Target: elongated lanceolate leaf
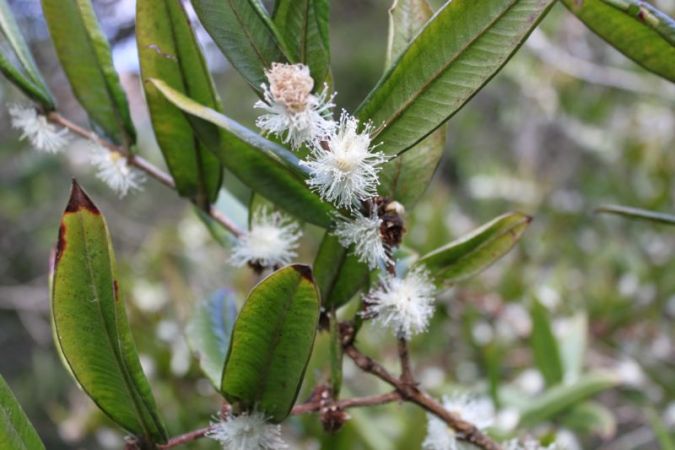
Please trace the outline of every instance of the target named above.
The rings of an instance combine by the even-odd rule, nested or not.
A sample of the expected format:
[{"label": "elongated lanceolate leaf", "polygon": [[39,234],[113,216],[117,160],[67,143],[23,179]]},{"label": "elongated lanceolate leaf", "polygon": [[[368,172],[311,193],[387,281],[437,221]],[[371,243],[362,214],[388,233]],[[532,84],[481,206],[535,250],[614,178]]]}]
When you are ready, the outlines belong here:
[{"label": "elongated lanceolate leaf", "polygon": [[[217,158],[205,148],[195,135],[190,124],[181,111],[169,102],[148,79],[159,78],[172,88],[211,108],[220,108],[210,75],[198,44],[192,30],[181,0],[137,0],[136,33],[144,87],[156,138],[181,196],[192,197],[202,208],[216,199],[222,179],[222,168]],[[211,126],[204,122],[203,127]]]},{"label": "elongated lanceolate leaf", "polygon": [[592,373],[583,376],[573,384],[565,385],[559,385],[549,389],[544,393],[530,400],[526,408],[521,411],[520,425],[529,427],[539,423],[545,422],[555,417],[562,412],[599,393],[616,386],[620,383],[616,375],[608,373]]},{"label": "elongated lanceolate leaf", "polygon": [[516,212],[502,215],[472,232],[422,257],[415,265],[423,265],[428,268],[437,280],[452,283],[463,280],[477,274],[508,253],[520,238],[532,219],[529,216]]},{"label": "elongated lanceolate leaf", "polygon": [[237,314],[236,303],[232,292],[223,289],[215,293],[211,298],[197,305],[190,320],[186,331],[188,341],[193,352],[197,357],[202,370],[215,387],[219,390],[227,352],[229,347],[231,334]]},{"label": "elongated lanceolate leaf", "polygon": [[[427,188],[434,174],[442,156],[445,142],[446,126],[441,127],[409,150],[386,163],[380,175],[380,185],[378,189],[381,195],[394,199],[408,208],[413,206]],[[395,0],[389,12],[389,39],[387,57],[387,69],[400,56],[434,13],[426,0]]]},{"label": "elongated lanceolate leaf", "polygon": [[54,109],[54,100],[34,61],[28,46],[20,32],[19,27],[6,0],[0,0],[0,36],[6,40],[8,45],[0,55],[0,70],[8,79],[14,83],[28,96],[48,110]]},{"label": "elongated lanceolate leaf", "polygon": [[608,205],[597,208],[595,212],[611,214],[627,217],[631,219],[635,219],[670,225],[675,225],[675,215],[668,214],[642,209],[623,206]]},{"label": "elongated lanceolate leaf", "polygon": [[563,4],[593,31],[614,47],[645,68],[675,83],[675,20],[663,13],[646,1],[638,0],[562,0]]},{"label": "elongated lanceolate leaf", "polygon": [[33,426],[2,376],[0,374],[0,450],[43,450],[45,447]]},{"label": "elongated lanceolate leaf", "polygon": [[[305,221],[324,227],[329,227],[332,223],[331,213],[335,210],[307,187],[305,181],[306,175],[296,156],[283,147],[264,138],[235,122],[217,111],[200,104],[171,88],[161,80],[151,80],[152,84],[172,103],[185,112],[199,137],[224,165],[229,170],[250,188],[289,213]],[[217,125],[220,130],[201,126],[204,121]]]},{"label": "elongated lanceolate leaf", "polygon": [[291,57],[287,53],[280,34],[267,12],[259,0],[192,0],[192,4],[202,24],[214,41],[231,63],[241,74],[254,89],[259,90],[262,83],[266,81],[264,71],[274,62],[285,62]]},{"label": "elongated lanceolate leaf", "polygon": [[550,317],[547,310],[540,302],[535,300],[530,309],[530,313],[533,325],[530,339],[535,363],[543,377],[547,386],[552,386],[562,382],[564,375],[560,349],[553,333]]},{"label": "elongated lanceolate leaf", "polygon": [[312,349],[319,318],[319,295],[312,278],[311,269],[303,265],[291,265],[278,270],[263,280],[252,290],[235,323],[220,390],[236,411],[261,411],[274,422],[279,422],[288,416],[297,396]]},{"label": "elongated lanceolate leaf", "polygon": [[129,328],[117,278],[113,250],[105,221],[100,212],[76,182],[73,183],[70,199],[61,223],[55,260],[51,305],[57,343],[72,373],[80,386],[102,411],[115,422],[147,443],[162,443],[166,441],[166,433],[159,417],[149,384],[143,373]]},{"label": "elongated lanceolate leaf", "polygon": [[554,0],[455,0],[445,3],[380,80],[358,109],[358,116],[365,120],[372,120],[379,131],[374,138],[374,142],[382,142],[382,150],[389,154],[397,154],[408,149],[428,135],[462,107],[506,62],[521,44],[554,2]]},{"label": "elongated lanceolate leaf", "polygon": [[135,141],[135,131],[131,118],[126,96],[120,84],[118,76],[114,68],[109,45],[99,26],[90,0],[42,0],[43,12],[59,59],[75,95],[93,122],[115,142],[130,147]]},{"label": "elongated lanceolate leaf", "polygon": [[294,59],[307,65],[315,82],[315,87],[320,90],[324,82],[329,82],[331,78],[330,70],[329,17],[330,8],[329,0],[278,0],[275,6],[273,20],[279,31],[283,36]]}]

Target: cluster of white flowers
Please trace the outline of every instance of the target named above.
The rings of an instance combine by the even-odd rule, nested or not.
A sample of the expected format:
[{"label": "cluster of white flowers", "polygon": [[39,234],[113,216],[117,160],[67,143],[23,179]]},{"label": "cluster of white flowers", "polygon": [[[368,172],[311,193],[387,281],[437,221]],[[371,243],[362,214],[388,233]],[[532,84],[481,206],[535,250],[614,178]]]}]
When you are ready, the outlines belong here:
[{"label": "cluster of white flowers", "polygon": [[241,267],[250,263],[266,268],[280,266],[290,263],[297,255],[296,250],[299,244],[302,233],[298,224],[278,211],[272,212],[263,207],[254,212],[249,231],[240,236],[234,245],[231,257],[232,264]]},{"label": "cluster of white flowers", "polygon": [[62,150],[68,142],[67,130],[63,129],[59,129],[54,125],[48,122],[47,117],[38,113],[34,107],[15,104],[8,106],[12,127],[22,131],[21,139],[28,139],[33,147],[38,150],[53,154]]},{"label": "cluster of white flowers", "polygon": [[359,120],[343,111],[338,122],[332,116],[334,94],[329,96],[326,84],[318,95],[311,94],[315,84],[308,67],[302,64],[288,64],[274,63],[266,73],[267,83],[262,84],[263,98],[254,106],[265,111],[255,122],[264,133],[276,135],[295,150],[305,145],[309,148],[308,158],[300,163],[308,170],[307,184],[325,200],[340,208],[345,208],[357,216],[353,219],[338,218],[338,227],[335,232],[343,246],[355,245],[355,253],[372,268],[385,261],[386,257],[379,229],[380,221],[375,217],[364,217],[357,211],[362,202],[376,195],[379,182],[378,174],[387,158],[382,152],[374,151],[371,141],[372,126],[360,124]]},{"label": "cluster of white flowers", "polygon": [[219,441],[225,450],[277,450],[289,448],[281,438],[281,429],[279,425],[271,424],[266,421],[264,414],[257,412],[234,416],[230,415],[223,420],[212,424],[209,431],[206,436],[212,439]]},{"label": "cluster of white flowers", "polygon": [[[488,398],[467,394],[458,394],[443,399],[443,405],[446,410],[459,416],[464,420],[469,422],[476,426],[480,431],[493,425],[495,420],[495,412],[493,404]],[[424,450],[459,450],[458,438],[454,430],[450,429],[446,423],[434,415],[428,414],[428,424],[427,435],[422,446]]]},{"label": "cluster of white flowers", "polygon": [[[22,131],[21,139],[28,139],[35,149],[52,154],[60,152],[68,143],[68,131],[50,123],[45,115],[41,114],[33,107],[13,104],[9,106],[8,110],[11,117],[11,122],[13,127]],[[129,165],[126,157],[120,153],[103,147],[98,143],[94,143],[91,163],[97,168],[97,176],[122,198],[131,190],[140,190],[145,177]]]},{"label": "cluster of white flowers", "polygon": [[434,296],[435,288],[426,270],[419,268],[409,271],[403,279],[393,276],[387,276],[383,278],[379,286],[366,295],[366,301],[368,305],[366,314],[375,316],[375,323],[392,330],[398,337],[407,339],[426,330],[434,310]]}]

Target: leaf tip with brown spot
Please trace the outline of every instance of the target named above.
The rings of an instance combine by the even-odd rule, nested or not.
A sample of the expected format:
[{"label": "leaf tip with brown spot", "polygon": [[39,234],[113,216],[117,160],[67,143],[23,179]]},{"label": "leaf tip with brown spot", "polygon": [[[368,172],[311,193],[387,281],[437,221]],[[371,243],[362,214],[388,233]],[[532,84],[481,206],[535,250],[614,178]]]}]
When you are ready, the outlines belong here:
[{"label": "leaf tip with brown spot", "polygon": [[304,278],[313,283],[314,282],[311,268],[307,265],[299,264],[295,264],[291,267],[295,270]]},{"label": "leaf tip with brown spot", "polygon": [[70,197],[66,208],[66,212],[77,212],[83,208],[88,210],[93,213],[98,214],[100,213],[98,209],[73,177]]}]

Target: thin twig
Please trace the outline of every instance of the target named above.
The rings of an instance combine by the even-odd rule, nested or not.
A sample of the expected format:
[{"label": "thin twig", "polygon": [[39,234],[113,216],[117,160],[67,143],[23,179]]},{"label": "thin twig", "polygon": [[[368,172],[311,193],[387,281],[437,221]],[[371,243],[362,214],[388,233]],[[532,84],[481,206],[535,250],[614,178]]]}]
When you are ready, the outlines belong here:
[{"label": "thin twig", "polygon": [[403,337],[398,337],[398,352],[401,368],[401,381],[411,385],[415,384],[415,382],[411,366],[408,347],[407,340]]},{"label": "thin twig", "polygon": [[[360,397],[356,397],[337,401],[331,404],[332,406],[336,406],[340,409],[345,409],[355,407],[376,406],[401,400],[400,392],[394,391],[389,393]],[[316,412],[320,410],[322,406],[322,402],[319,399],[294,406],[291,413],[294,415],[299,415],[307,413]]]},{"label": "thin twig", "polygon": [[447,410],[438,402],[425,393],[421,391],[415,386],[398,379],[391,374],[382,366],[371,358],[363,354],[352,344],[347,344],[344,351],[354,362],[358,367],[364,371],[372,374],[395,387],[401,396],[402,400],[414,403],[443,420],[450,427],[455,430],[461,439],[471,443],[485,450],[501,450],[500,446],[483,433],[474,425],[464,420],[458,415]]},{"label": "thin twig", "polygon": [[[127,148],[116,145],[102,138],[94,132],[78,125],[56,112],[50,112],[47,116],[48,120],[67,129],[74,134],[91,141],[112,152],[116,152],[126,156],[128,163],[169,188],[175,190],[176,188],[175,182],[171,176],[140,156],[130,153]],[[200,208],[214,220],[230,232],[236,237],[241,236],[243,232],[233,221],[220,212],[210,207]]]},{"label": "thin twig", "polygon": [[158,448],[162,450],[169,449],[181,445],[194,441],[203,437],[213,428],[209,426],[186,433],[175,437],[170,439],[167,443],[162,445],[158,445]]}]

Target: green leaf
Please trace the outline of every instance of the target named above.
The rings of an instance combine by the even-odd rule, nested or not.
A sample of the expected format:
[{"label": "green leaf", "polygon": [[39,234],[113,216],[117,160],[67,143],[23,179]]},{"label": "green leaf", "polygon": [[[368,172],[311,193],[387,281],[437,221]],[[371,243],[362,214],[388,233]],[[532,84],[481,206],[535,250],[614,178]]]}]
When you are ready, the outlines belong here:
[{"label": "green leaf", "polygon": [[315,82],[315,88],[320,90],[323,83],[330,83],[331,76],[330,69],[330,57],[329,22],[330,6],[328,0],[279,0],[276,4],[273,20],[279,31],[284,37],[293,59],[308,66]]},{"label": "green leaf", "polygon": [[563,4],[593,31],[628,57],[648,70],[657,74],[675,83],[675,21],[664,13],[660,11],[646,1],[638,0],[562,0]]},{"label": "green leaf", "polygon": [[260,91],[262,83],[266,82],[264,71],[274,62],[284,62],[289,60],[288,52],[284,51],[285,47],[283,43],[279,32],[259,0],[192,0],[192,4],[202,24],[217,45],[232,64],[255,90]]},{"label": "green leaf", "polygon": [[[381,195],[397,200],[408,208],[414,205],[426,189],[434,174],[442,156],[445,142],[446,128],[443,126],[410,149],[409,151],[386,163],[380,175],[380,185],[378,189]],[[403,52],[434,13],[426,0],[395,0],[389,11],[389,39],[387,55],[387,68],[391,65]]]},{"label": "green leaf", "polygon": [[369,277],[369,270],[367,265],[359,261],[352,251],[343,247],[335,236],[326,233],[322,241],[314,262],[314,269],[316,282],[321,294],[322,306],[327,309],[338,308],[346,303],[361,289],[367,284]]},{"label": "green leaf", "polygon": [[232,331],[237,314],[237,307],[232,291],[221,289],[208,299],[197,305],[188,323],[186,331],[188,342],[193,352],[199,360],[200,367],[215,388],[219,390],[227,352],[229,346]]},{"label": "green leaf", "polygon": [[319,295],[312,278],[311,269],[303,265],[291,265],[278,270],[259,283],[251,292],[236,321],[222,379],[221,392],[237,411],[261,411],[274,422],[279,422],[287,417],[296,399],[312,349],[318,323],[319,311]]},{"label": "green leaf", "polygon": [[127,99],[113,65],[112,57],[109,45],[100,28],[90,0],[42,0],[43,12],[59,59],[75,95],[94,123],[116,143],[129,147],[135,143],[135,131],[131,118]]},{"label": "green leaf", "polygon": [[[181,111],[169,102],[148,79],[160,78],[171,88],[219,111],[220,107],[205,61],[190,25],[189,20],[180,0],[137,0],[136,33],[144,88],[156,137],[180,195],[195,199],[198,205],[203,207],[215,201],[222,181],[222,169],[218,159],[199,142],[190,124]],[[204,122],[203,127],[216,128]]]},{"label": "green leaf", "polygon": [[0,374],[0,449],[7,450],[36,450],[45,449],[45,447],[36,431],[2,376]]},{"label": "green leaf", "polygon": [[398,154],[410,148],[437,128],[456,112],[499,71],[544,15],[555,0],[454,0],[447,3],[437,12],[394,64],[383,76],[358,109],[358,116],[365,120],[372,120],[379,131],[373,138],[375,142],[383,142],[382,149],[389,154]]},{"label": "green leaf", "polygon": [[560,358],[564,371],[564,379],[567,381],[575,381],[582,373],[588,342],[588,319],[587,314],[583,311],[579,311],[574,315],[566,319],[566,326],[564,330],[556,336],[560,352]]},{"label": "green leaf", "polygon": [[[204,143],[209,143],[208,148],[213,151],[226,168],[250,188],[281,208],[303,220],[326,228],[332,225],[331,213],[335,210],[307,187],[305,181],[306,175],[296,156],[285,148],[262,137],[218,112],[200,104],[168,86],[162,80],[151,80],[152,84],[172,103],[186,113],[199,137]],[[217,125],[220,130],[201,126],[203,121]]]},{"label": "green leaf", "polygon": [[561,420],[565,427],[573,430],[578,433],[585,433],[583,434],[593,433],[598,435],[604,439],[609,439],[615,435],[617,426],[615,417],[610,409],[600,403],[592,401],[586,401],[571,408],[569,412]]},{"label": "green leaf", "polygon": [[115,262],[109,234],[105,221],[100,212],[74,180],[69,202],[62,219],[56,253],[51,303],[53,318],[58,344],[71,371],[80,386],[102,411],[123,428],[148,442],[162,443],[166,441],[166,433],[160,420],[148,381],[143,374],[126,317],[125,309],[116,275]]},{"label": "green leaf", "polygon": [[0,69],[6,77],[16,84],[25,94],[40,104],[47,110],[53,110],[55,102],[48,88],[35,63],[29,48],[20,32],[19,27],[6,0],[0,0],[0,34],[9,44],[5,54],[0,54]]},{"label": "green leaf", "polygon": [[624,206],[609,205],[605,206],[602,206],[596,209],[596,212],[601,213],[613,214],[629,218],[642,220],[669,225],[675,225],[675,215],[668,214],[652,211]]},{"label": "green leaf", "polygon": [[518,212],[505,214],[496,218],[470,233],[422,257],[415,265],[425,265],[438,281],[443,281],[447,283],[454,283],[474,276],[508,253],[521,237],[533,218]]},{"label": "green leaf", "polygon": [[555,417],[562,412],[599,393],[610,388],[614,387],[619,384],[619,379],[615,374],[607,373],[591,373],[584,376],[574,383],[569,385],[558,385],[549,389],[536,397],[531,399],[526,407],[521,412],[520,426],[529,427],[539,423],[545,422]]},{"label": "green leaf", "polygon": [[533,326],[530,338],[530,344],[532,348],[535,363],[543,377],[547,386],[552,386],[561,383],[563,379],[563,370],[559,346],[553,333],[552,326],[548,312],[544,306],[538,301],[534,300],[531,305],[530,312]]},{"label": "green leaf", "polygon": [[647,416],[653,430],[659,443],[661,450],[675,450],[675,439],[673,436],[672,428],[670,428],[658,414],[657,412],[652,409],[647,409]]}]

